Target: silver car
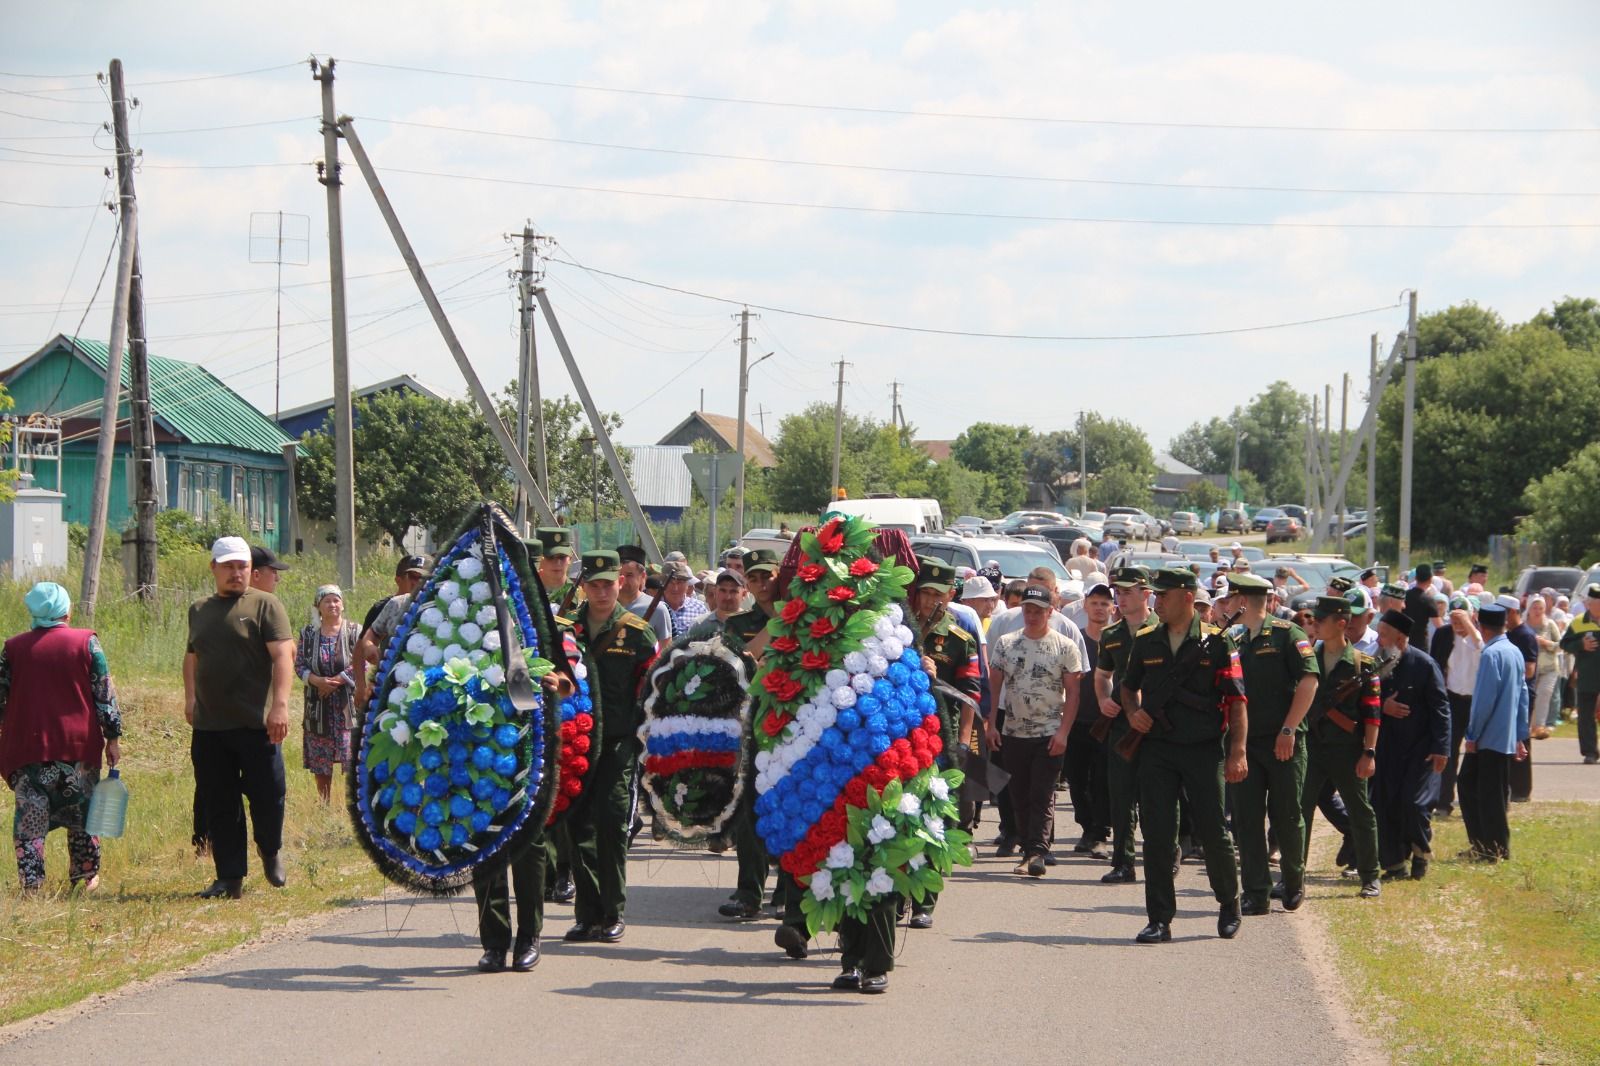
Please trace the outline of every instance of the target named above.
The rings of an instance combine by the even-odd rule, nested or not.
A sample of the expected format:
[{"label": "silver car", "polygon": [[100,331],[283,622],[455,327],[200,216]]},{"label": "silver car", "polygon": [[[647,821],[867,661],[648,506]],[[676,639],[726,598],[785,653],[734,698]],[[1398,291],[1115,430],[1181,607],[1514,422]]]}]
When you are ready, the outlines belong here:
[{"label": "silver car", "polygon": [[1185,511],[1176,511],[1171,514],[1169,522],[1175,535],[1199,535],[1205,532],[1206,525],[1197,513]]}]

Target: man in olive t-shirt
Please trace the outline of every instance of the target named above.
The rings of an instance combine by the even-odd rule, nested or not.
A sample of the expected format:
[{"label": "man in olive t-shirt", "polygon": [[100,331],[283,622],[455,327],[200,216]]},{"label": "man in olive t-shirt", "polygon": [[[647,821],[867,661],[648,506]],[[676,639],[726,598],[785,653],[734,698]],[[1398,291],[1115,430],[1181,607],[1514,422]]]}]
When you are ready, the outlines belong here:
[{"label": "man in olive t-shirt", "polygon": [[251,549],[241,537],[220,537],[213,545],[211,566],[217,594],[191,605],[184,669],[185,715],[192,728],[191,755],[217,875],[214,883],[200,894],[202,898],[240,898],[247,865],[244,801],[248,797],[255,842],[268,882],[280,888],[286,880],[280,855],[285,801],[285,775],[280,746],[288,730],[288,697],[293,684],[293,635],[285,608],[275,596],[249,587]]}]

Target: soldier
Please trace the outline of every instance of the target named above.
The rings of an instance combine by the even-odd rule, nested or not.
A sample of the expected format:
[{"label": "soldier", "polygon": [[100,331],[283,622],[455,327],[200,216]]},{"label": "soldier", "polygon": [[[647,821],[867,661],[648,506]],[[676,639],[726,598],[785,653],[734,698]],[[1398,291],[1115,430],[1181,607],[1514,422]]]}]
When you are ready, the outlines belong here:
[{"label": "soldier", "polygon": [[1377,738],[1380,724],[1381,684],[1374,660],[1349,644],[1346,635],[1351,605],[1343,597],[1319,596],[1315,610],[1318,662],[1323,678],[1309,715],[1308,760],[1301,804],[1305,822],[1308,827],[1326,782],[1332,781],[1347,807],[1363,899],[1377,897],[1381,890],[1376,817],[1366,784],[1375,771]]},{"label": "soldier", "polygon": [[1230,580],[1231,606],[1240,613],[1232,634],[1237,644],[1244,684],[1250,707],[1247,746],[1248,776],[1233,787],[1234,828],[1240,859],[1243,894],[1240,907],[1244,915],[1268,914],[1272,889],[1266,829],[1268,808],[1280,850],[1284,910],[1296,911],[1304,900],[1304,834],[1301,801],[1306,770],[1305,719],[1319,684],[1314,651],[1304,631],[1294,623],[1266,616],[1268,581],[1245,573]]},{"label": "soldier", "polygon": [[[918,557],[918,576],[909,593],[925,669],[936,679],[967,697],[959,706],[955,736],[965,738],[971,735],[980,688],[977,637],[959,625],[946,609],[953,594],[955,571],[951,564],[931,557]],[[931,893],[913,905],[910,929],[932,928],[937,894]],[[946,727],[947,740],[951,732]]]},{"label": "soldier", "polygon": [[585,791],[567,815],[573,850],[573,871],[576,888],[575,923],[564,938],[570,941],[620,942],[625,932],[626,854],[631,813],[631,782],[640,747],[637,732],[642,720],[640,685],[656,653],[656,644],[650,625],[618,604],[619,562],[616,551],[596,550],[582,555],[582,581],[586,604],[570,627],[592,662],[591,684],[599,687],[603,736],[589,755],[593,764]]},{"label": "soldier", "polygon": [[1100,714],[1112,720],[1105,741],[1106,775],[1108,787],[1112,836],[1112,869],[1100,879],[1106,883],[1135,883],[1137,879],[1134,863],[1134,832],[1137,820],[1138,789],[1135,774],[1137,759],[1131,762],[1111,754],[1113,748],[1129,730],[1120,704],[1120,686],[1126,670],[1135,635],[1144,628],[1149,617],[1149,573],[1144,567],[1123,567],[1112,574],[1120,620],[1102,631],[1096,660],[1095,689]]},{"label": "soldier", "polygon": [[535,535],[542,548],[542,554],[538,564],[538,575],[554,611],[560,615],[571,611],[576,600],[576,590],[569,574],[570,565],[574,554],[572,531],[564,527],[540,527],[535,530]]},{"label": "soldier", "polygon": [[742,557],[743,579],[755,602],[749,609],[730,618],[727,623],[728,630],[747,643],[764,631],[767,623],[775,614],[774,602],[780,591],[776,578],[781,560],[775,550],[763,548],[747,550]]},{"label": "soldier", "polygon": [[1196,576],[1186,568],[1157,570],[1152,579],[1160,625],[1144,629],[1135,637],[1120,695],[1131,729],[1147,739],[1139,745],[1137,774],[1140,808],[1144,821],[1147,926],[1135,937],[1140,944],[1171,941],[1170,924],[1176,912],[1175,881],[1180,790],[1187,798],[1194,827],[1202,846],[1209,882],[1219,906],[1218,935],[1226,940],[1237,936],[1241,923],[1238,868],[1225,825],[1222,781],[1236,783],[1246,778],[1247,711],[1237,654],[1226,634],[1201,622],[1193,610]]}]

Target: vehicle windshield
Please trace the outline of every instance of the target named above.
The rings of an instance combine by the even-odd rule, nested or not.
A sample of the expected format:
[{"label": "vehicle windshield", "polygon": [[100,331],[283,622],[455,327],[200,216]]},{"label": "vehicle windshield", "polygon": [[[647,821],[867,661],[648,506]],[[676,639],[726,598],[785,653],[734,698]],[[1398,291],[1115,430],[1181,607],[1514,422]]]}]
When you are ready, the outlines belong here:
[{"label": "vehicle windshield", "polygon": [[1284,516],[1284,512],[1276,508],[1262,508],[1255,513],[1254,518],[1258,520],[1263,519],[1270,519]]},{"label": "vehicle windshield", "polygon": [[1072,576],[1052,553],[1043,547],[1027,551],[983,546],[976,548],[981,563],[985,565],[991,561],[997,563],[1006,579],[1025,578],[1032,569],[1045,565],[1054,572],[1059,580],[1068,580]]},{"label": "vehicle windshield", "polygon": [[1079,517],[1081,521],[1099,523],[1103,523],[1107,516],[1105,512],[1099,511],[1085,511]]}]

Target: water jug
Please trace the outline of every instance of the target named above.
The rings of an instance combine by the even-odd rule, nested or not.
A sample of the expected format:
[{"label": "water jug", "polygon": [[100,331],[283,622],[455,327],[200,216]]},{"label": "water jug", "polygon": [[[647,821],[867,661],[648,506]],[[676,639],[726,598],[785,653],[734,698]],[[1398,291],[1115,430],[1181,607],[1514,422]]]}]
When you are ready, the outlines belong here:
[{"label": "water jug", "polygon": [[123,834],[129,793],[117,769],[112,767],[107,778],[100,781],[92,794],[85,824],[85,832],[92,836],[103,838],[117,838]]}]

